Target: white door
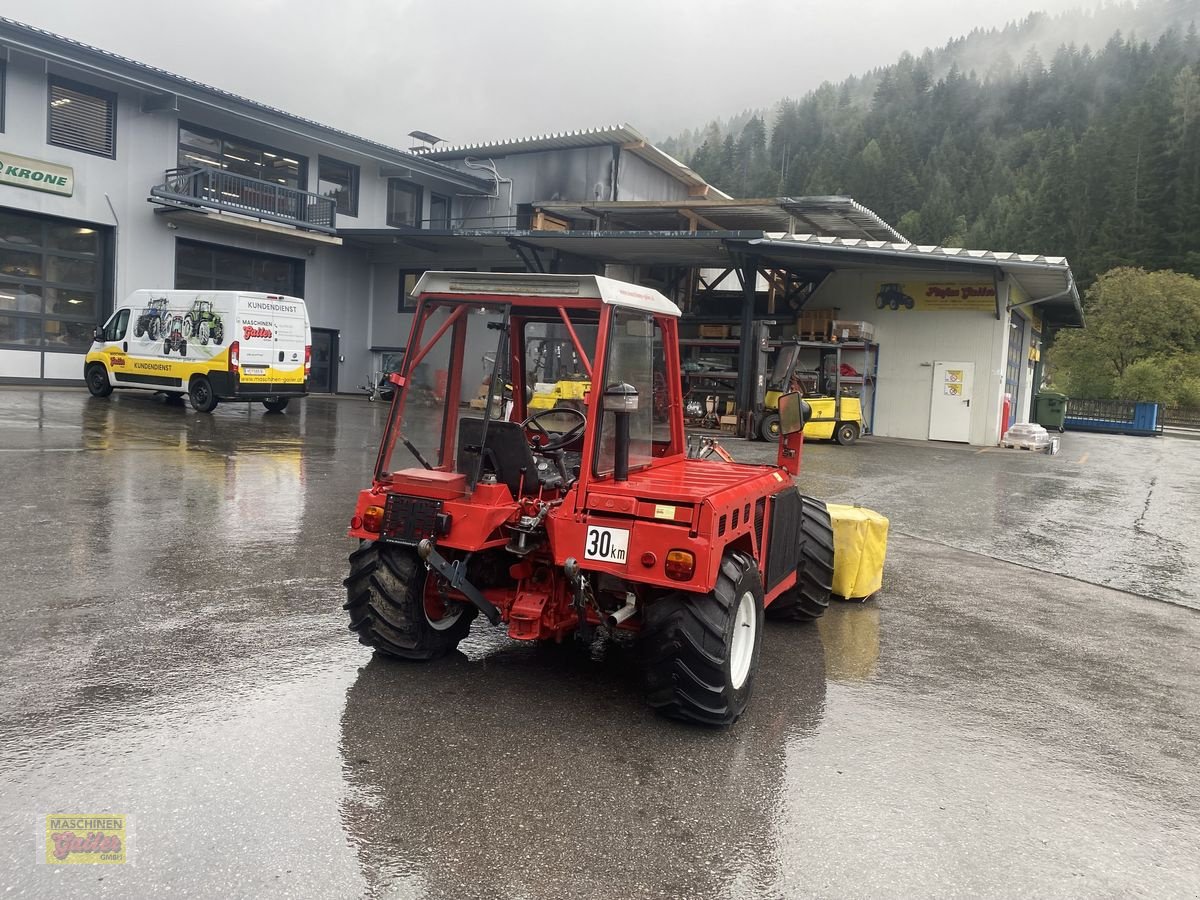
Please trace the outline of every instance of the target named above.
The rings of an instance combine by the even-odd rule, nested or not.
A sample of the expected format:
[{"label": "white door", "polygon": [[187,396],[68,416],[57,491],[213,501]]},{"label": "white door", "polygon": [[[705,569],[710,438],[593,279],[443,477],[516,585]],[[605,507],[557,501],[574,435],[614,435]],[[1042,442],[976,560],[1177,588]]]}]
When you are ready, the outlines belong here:
[{"label": "white door", "polygon": [[935,361],[933,365],[933,378],[929,432],[929,440],[969,442],[971,427],[974,362],[947,362]]}]

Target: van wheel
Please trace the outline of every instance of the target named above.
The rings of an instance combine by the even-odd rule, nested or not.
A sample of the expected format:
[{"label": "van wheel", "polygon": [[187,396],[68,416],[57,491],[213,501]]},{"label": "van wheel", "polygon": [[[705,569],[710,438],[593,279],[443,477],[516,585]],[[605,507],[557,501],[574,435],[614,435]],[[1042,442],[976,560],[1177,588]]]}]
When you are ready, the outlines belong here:
[{"label": "van wheel", "polygon": [[856,422],[843,422],[838,425],[835,435],[837,442],[843,446],[848,446],[854,444],[857,440],[861,430]]},{"label": "van wheel", "polygon": [[113,389],[104,366],[100,364],[93,363],[87,369],[85,379],[90,394],[95,397],[107,397],[112,393]]},{"label": "van wheel", "polygon": [[723,556],[715,588],[705,595],[675,591],[654,600],[643,609],[644,620],[640,638],[648,703],[660,713],[673,718],[714,725],[730,725],[743,713],[749,699],[760,654],[763,613],[763,587],[753,560],[744,554],[734,551]]},{"label": "van wheel", "polygon": [[189,385],[189,397],[192,407],[198,412],[210,413],[217,406],[218,400],[207,377],[203,376],[196,376]]},{"label": "van wheel", "polygon": [[268,412],[276,413],[280,413],[284,411],[288,405],[289,397],[264,400],[262,402]]}]

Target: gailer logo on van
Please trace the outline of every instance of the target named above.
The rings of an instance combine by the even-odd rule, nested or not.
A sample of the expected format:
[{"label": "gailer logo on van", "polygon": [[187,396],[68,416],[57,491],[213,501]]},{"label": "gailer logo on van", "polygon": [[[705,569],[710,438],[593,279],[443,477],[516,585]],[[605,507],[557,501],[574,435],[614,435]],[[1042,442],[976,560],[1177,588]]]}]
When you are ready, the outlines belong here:
[{"label": "gailer logo on van", "polygon": [[272,335],[272,329],[260,326],[244,325],[243,330],[244,334],[243,339],[248,340],[255,338],[271,339]]}]

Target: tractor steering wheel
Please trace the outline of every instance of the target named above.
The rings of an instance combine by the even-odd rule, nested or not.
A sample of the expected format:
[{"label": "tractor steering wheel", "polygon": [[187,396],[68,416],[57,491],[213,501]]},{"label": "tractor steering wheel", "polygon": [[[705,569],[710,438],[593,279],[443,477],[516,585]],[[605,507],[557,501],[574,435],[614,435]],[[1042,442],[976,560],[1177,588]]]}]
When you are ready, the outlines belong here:
[{"label": "tractor steering wheel", "polygon": [[[540,435],[544,442],[530,441],[531,449],[542,452],[556,451],[565,447],[575,441],[582,435],[587,423],[586,415],[578,409],[564,406],[539,411],[530,416],[521,423],[521,428],[533,431],[535,438]],[[558,437],[551,437],[551,434],[539,421],[543,416],[569,414],[579,417],[580,421],[564,433],[554,432]]]}]

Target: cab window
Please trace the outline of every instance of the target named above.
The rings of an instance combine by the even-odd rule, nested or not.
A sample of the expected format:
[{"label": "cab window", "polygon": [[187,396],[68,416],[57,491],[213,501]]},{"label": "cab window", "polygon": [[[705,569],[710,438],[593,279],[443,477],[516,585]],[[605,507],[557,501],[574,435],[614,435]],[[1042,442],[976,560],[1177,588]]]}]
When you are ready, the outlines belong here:
[{"label": "cab window", "polygon": [[[661,327],[652,316],[635,310],[618,309],[613,312],[604,385],[628,384],[634,387],[638,395],[638,408],[630,417],[630,453],[629,464],[631,469],[650,463],[655,454],[655,446],[667,447],[671,442],[669,394]],[[595,469],[597,476],[613,472],[615,455],[615,414],[607,411],[602,414]]]},{"label": "cab window", "polygon": [[124,340],[127,331],[130,315],[130,310],[126,308],[117,311],[110,319],[104,328],[104,340],[108,342],[114,342]]}]

